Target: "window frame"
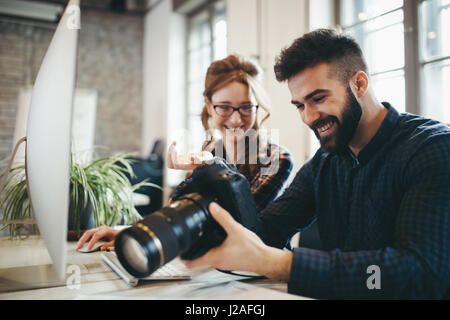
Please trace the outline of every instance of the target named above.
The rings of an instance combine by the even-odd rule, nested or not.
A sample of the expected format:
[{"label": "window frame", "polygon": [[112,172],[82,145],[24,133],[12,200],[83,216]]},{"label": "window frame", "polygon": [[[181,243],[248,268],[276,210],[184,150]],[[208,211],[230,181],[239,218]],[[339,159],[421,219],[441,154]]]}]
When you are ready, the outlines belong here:
[{"label": "window frame", "polygon": [[[427,0],[404,0],[403,3],[404,45],[404,58],[405,63],[404,68],[399,68],[404,70],[405,88],[405,111],[413,114],[424,115],[425,109],[421,104],[425,95],[425,90],[422,84],[423,78],[422,73],[425,66],[450,59],[450,56],[442,56],[424,61],[420,56],[420,32],[419,9],[421,3]],[[334,0],[335,8],[334,16],[337,25],[344,30],[362,23],[390,13],[399,9],[395,9],[364,21],[364,22],[358,22],[349,26],[341,27],[341,0]]]},{"label": "window frame", "polygon": [[[209,38],[208,43],[210,50],[209,60],[212,62],[215,56],[215,41],[216,43],[214,26],[215,18],[220,15],[224,15],[226,17],[226,0],[207,0],[197,8],[186,14],[186,29],[185,46],[186,50],[185,61],[185,112],[186,116],[184,121],[184,125],[187,130],[190,131],[190,120],[195,116],[201,116],[192,113],[190,103],[190,95],[189,90],[192,82],[189,80],[190,74],[190,68],[191,66],[189,62],[191,51],[189,47],[189,39],[192,33],[194,18],[206,12],[209,32]],[[218,3],[223,3],[223,8],[218,10],[216,7]],[[186,143],[189,147],[193,144],[188,139]]]}]

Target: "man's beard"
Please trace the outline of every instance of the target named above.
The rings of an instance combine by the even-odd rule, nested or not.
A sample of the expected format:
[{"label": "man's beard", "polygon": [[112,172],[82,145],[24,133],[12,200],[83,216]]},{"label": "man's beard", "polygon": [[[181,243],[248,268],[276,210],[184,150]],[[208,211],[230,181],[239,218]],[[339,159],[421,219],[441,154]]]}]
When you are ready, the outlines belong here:
[{"label": "man's beard", "polygon": [[[346,106],[342,113],[342,123],[334,116],[328,116],[327,118],[319,120],[311,127],[319,141],[320,141],[321,147],[325,152],[341,154],[347,149],[348,144],[354,136],[362,114],[362,110],[361,106],[353,94],[349,86],[348,85],[347,90]],[[328,122],[326,121],[333,120],[337,127],[337,129],[334,135],[325,137],[322,138],[319,134],[317,128],[318,124]]]}]

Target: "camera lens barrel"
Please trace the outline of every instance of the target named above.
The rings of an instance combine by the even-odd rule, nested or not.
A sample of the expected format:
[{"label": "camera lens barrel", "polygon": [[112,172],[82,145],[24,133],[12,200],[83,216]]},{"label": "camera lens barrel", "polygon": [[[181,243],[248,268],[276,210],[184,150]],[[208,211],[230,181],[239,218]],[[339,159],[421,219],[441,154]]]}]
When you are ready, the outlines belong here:
[{"label": "camera lens barrel", "polygon": [[168,206],[161,209],[149,215],[131,227],[124,230],[118,235],[115,241],[115,250],[120,262],[131,275],[141,278],[148,276],[161,266],[189,249],[202,235],[209,215],[208,206],[211,200],[197,193],[193,193],[181,197]]}]

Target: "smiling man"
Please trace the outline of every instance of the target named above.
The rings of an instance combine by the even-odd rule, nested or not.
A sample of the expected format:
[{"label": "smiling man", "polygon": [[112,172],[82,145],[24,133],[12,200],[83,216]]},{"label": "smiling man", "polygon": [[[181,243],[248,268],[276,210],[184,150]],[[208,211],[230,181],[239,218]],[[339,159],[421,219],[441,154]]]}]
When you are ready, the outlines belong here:
[{"label": "smiling man", "polygon": [[[287,81],[293,104],[298,110],[303,122],[311,128],[321,143],[321,148],[299,171],[289,188],[260,214],[261,229],[258,236],[238,224],[226,211],[214,204],[210,206],[211,214],[224,228],[228,235],[223,244],[188,264],[192,266],[207,264],[221,269],[254,271],[269,278],[287,281],[289,292],[312,297],[327,298],[449,298],[450,290],[450,129],[437,121],[410,114],[401,114],[387,102],[380,103],[372,90],[367,68],[359,45],[351,38],[331,30],[322,29],[304,35],[281,53],[276,62],[275,71],[278,82]],[[313,222],[317,223],[321,241],[320,250],[301,247],[289,251],[281,250],[293,234],[310,226]]]}]

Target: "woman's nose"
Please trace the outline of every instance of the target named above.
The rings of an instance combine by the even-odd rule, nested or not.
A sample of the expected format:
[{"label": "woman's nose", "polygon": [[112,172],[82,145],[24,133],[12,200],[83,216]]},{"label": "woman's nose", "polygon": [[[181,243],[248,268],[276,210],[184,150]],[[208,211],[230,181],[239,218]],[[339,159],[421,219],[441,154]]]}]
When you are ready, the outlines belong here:
[{"label": "woman's nose", "polygon": [[231,114],[229,119],[230,123],[235,124],[239,124],[243,121],[242,120],[241,116],[238,110],[233,110],[235,111]]}]

